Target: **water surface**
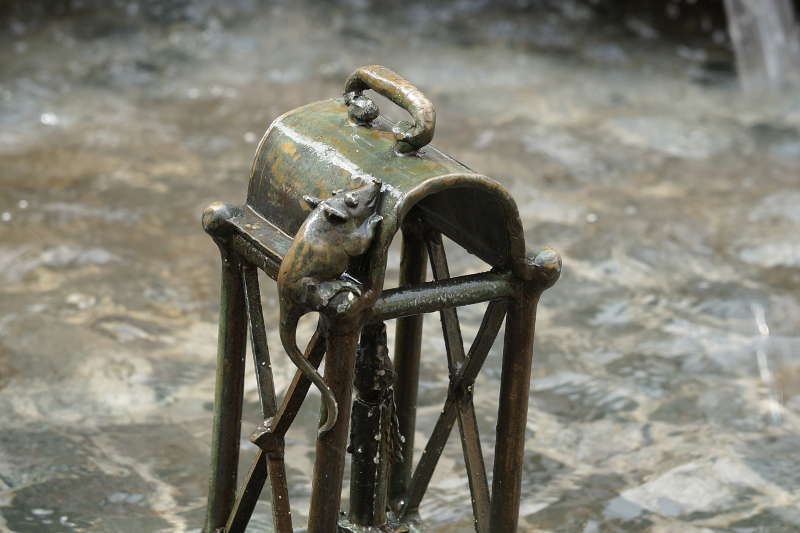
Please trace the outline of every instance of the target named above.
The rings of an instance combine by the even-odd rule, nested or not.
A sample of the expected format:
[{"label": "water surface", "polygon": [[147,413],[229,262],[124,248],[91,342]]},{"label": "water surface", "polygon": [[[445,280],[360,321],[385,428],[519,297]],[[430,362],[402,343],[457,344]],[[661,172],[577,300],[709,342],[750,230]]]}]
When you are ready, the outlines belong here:
[{"label": "water surface", "polygon": [[[529,409],[520,532],[775,532],[800,530],[800,359],[800,101],[797,96],[741,97],[730,72],[705,51],[656,38],[634,19],[632,33],[605,31],[580,2],[542,11],[466,2],[435,8],[380,9],[361,2],[316,5],[239,3],[131,3],[106,10],[72,9],[59,16],[5,19],[0,48],[0,448],[0,529],[19,532],[200,531],[205,505],[214,379],[219,262],[213,242],[200,230],[199,214],[210,201],[242,202],[255,143],[274,117],[304,103],[340,94],[343,81],[356,66],[374,63],[389,65],[422,88],[438,108],[435,145],[505,185],[517,200],[530,246],[550,245],[561,252],[565,266],[561,281],[542,298],[537,323],[534,378]],[[471,511],[458,438],[452,436],[420,511],[433,532],[472,531]],[[423,447],[446,393],[446,361],[436,316],[426,324],[416,444]],[[295,523],[302,526],[308,503],[318,396],[311,397],[287,443]],[[491,464],[501,357],[498,342],[476,386],[475,399],[487,464]],[[242,447],[245,464],[255,451],[245,438],[259,421],[256,383],[248,372]],[[270,330],[276,383],[285,387],[294,370]],[[480,323],[481,308],[460,311],[465,340],[470,341]],[[453,249],[453,272],[480,271],[478,261]],[[264,291],[266,324],[277,323],[273,287]],[[252,522],[264,531],[272,518],[265,500]]]}]

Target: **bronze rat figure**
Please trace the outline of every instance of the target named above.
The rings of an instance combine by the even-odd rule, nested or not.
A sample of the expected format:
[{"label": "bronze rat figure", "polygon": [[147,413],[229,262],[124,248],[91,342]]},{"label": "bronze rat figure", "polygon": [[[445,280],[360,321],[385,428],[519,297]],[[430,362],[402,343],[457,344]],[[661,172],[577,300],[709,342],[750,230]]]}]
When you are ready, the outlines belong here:
[{"label": "bronze rat figure", "polygon": [[381,181],[370,176],[361,187],[349,191],[337,190],[329,199],[321,200],[307,196],[302,197],[313,209],[299,229],[281,264],[277,278],[280,313],[279,329],[281,341],[291,360],[320,390],[326,414],[324,423],[318,433],[323,434],[332,428],[338,418],[338,407],[333,393],[316,370],[305,358],[296,341],[296,329],[300,317],[309,312],[324,310],[337,294],[348,291],[346,304],[350,304],[356,297],[361,296],[361,289],[358,283],[344,274],[352,258],[365,254],[383,217],[375,213],[381,190]]}]

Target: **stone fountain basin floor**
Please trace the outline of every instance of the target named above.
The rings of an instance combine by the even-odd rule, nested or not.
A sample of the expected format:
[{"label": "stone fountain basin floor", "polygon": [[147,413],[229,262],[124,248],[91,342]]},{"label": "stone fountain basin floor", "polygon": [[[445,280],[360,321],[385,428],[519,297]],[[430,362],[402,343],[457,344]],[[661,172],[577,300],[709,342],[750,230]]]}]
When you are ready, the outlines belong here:
[{"label": "stone fountain basin floor", "polygon": [[[800,530],[800,185],[800,100],[797,95],[741,96],[729,76],[697,83],[697,64],[668,43],[582,33],[570,17],[544,18],[525,10],[510,14],[481,5],[382,11],[367,5],[193,3],[160,12],[151,4],[8,24],[0,54],[0,453],[0,530],[27,532],[198,531],[203,522],[213,399],[219,266],[216,249],[200,227],[199,214],[210,201],[242,202],[255,144],[274,116],[304,103],[340,94],[343,81],[356,66],[374,63],[390,66],[422,88],[438,107],[436,146],[506,185],[518,202],[529,244],[553,246],[564,256],[563,278],[542,299],[538,317],[520,527],[523,532],[776,532]],[[471,511],[458,438],[453,435],[420,511],[433,532],[472,531]],[[446,393],[446,363],[436,315],[427,318],[416,445],[423,446]],[[296,525],[305,523],[318,400],[311,396],[286,443]],[[487,464],[491,464],[501,345],[497,342],[476,387],[475,400]],[[246,463],[255,451],[245,438],[258,422],[256,381],[247,375],[242,451]],[[285,387],[294,371],[270,329],[276,383]],[[477,306],[460,312],[466,342],[473,337],[483,312]],[[479,261],[453,248],[453,273],[481,271]],[[274,287],[264,291],[266,324],[277,323]],[[256,529],[269,527],[269,503],[263,502],[252,521]],[[387,287],[396,282],[398,254],[394,252]]]}]

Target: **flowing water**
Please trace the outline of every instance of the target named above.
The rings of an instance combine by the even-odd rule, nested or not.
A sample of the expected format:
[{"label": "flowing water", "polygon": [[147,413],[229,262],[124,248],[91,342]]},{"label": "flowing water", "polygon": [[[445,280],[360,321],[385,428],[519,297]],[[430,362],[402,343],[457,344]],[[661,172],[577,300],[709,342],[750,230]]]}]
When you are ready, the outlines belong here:
[{"label": "flowing water", "polygon": [[725,5],[729,21],[730,32],[737,59],[738,72],[743,88],[752,92],[797,85],[800,80],[798,72],[800,68],[800,30],[797,24],[792,0],[768,0],[760,2],[750,2],[739,0],[726,0]]},{"label": "flowing water", "polygon": [[[256,141],[274,117],[301,104],[339,94],[345,77],[358,65],[377,63],[390,66],[422,88],[438,107],[436,146],[507,186],[518,203],[529,244],[554,246],[564,256],[563,278],[543,296],[537,322],[534,377],[528,421],[520,532],[784,532],[800,530],[800,100],[796,93],[753,98],[738,93],[730,55],[658,37],[658,30],[632,16],[623,31],[605,24],[582,2],[541,2],[532,7],[465,1],[432,8],[419,3],[383,8],[367,3],[272,3],[134,2],[100,10],[69,2],[54,5],[58,16],[12,15],[2,20],[0,64],[0,530],[20,532],[196,532],[203,526],[214,382],[219,265],[216,249],[200,227],[199,214],[210,201],[242,202]],[[458,438],[451,436],[421,510],[432,532],[471,532],[471,511]],[[446,393],[446,365],[437,316],[427,319],[416,445],[424,445]],[[311,396],[286,444],[296,526],[305,522],[319,396]],[[497,343],[475,388],[475,402],[487,464],[491,464],[500,355]],[[245,464],[255,453],[246,437],[259,421],[256,384],[248,371],[242,449]],[[294,370],[269,331],[277,385],[286,386]],[[456,248],[451,256],[455,273],[481,270],[479,262]],[[477,306],[460,311],[465,338],[472,338],[482,315]],[[275,288],[264,290],[266,323],[276,324]],[[266,501],[257,508],[253,529],[267,530],[271,515]],[[393,254],[390,277],[395,277],[399,255]]]}]

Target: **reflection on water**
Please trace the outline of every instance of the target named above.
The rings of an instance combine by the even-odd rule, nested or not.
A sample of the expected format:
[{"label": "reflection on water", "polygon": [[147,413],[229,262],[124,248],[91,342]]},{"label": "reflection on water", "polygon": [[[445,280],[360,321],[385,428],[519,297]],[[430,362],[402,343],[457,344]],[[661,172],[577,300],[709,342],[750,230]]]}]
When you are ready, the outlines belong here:
[{"label": "reflection on water", "polygon": [[[521,531],[599,532],[608,531],[798,531],[800,428],[800,299],[800,188],[800,101],[794,93],[755,100],[737,93],[728,56],[660,39],[642,18],[631,18],[621,33],[583,2],[543,2],[534,8],[476,2],[379,8],[367,2],[262,5],[242,0],[235,2],[131,2],[102,11],[65,3],[58,17],[23,17],[4,11],[0,79],[0,394],[0,531],[200,531],[205,501],[215,358],[219,266],[215,248],[199,227],[199,213],[212,200],[242,202],[255,142],[273,118],[290,108],[337,94],[355,66],[382,62],[422,86],[438,108],[436,146],[503,182],[517,200],[530,244],[554,246],[564,256],[565,274],[541,301],[523,483]],[[433,532],[469,532],[473,524],[459,441],[453,437],[445,450],[421,511]],[[447,395],[446,364],[437,316],[427,317],[416,445],[423,446]],[[287,442],[291,495],[298,527],[305,522],[319,396],[311,396]],[[495,345],[475,388],[475,403],[487,465],[491,464],[501,347]],[[248,373],[242,451],[245,462],[255,454],[246,437],[259,421],[256,383]],[[294,368],[275,347],[273,366],[277,386],[286,386]],[[481,308],[460,310],[465,340],[471,339],[480,324]],[[481,269],[469,255],[452,251],[454,273]],[[274,287],[264,289],[266,323],[276,324]],[[254,522],[263,531],[271,521],[268,501],[258,506]],[[396,280],[396,252],[389,276]]]}]

